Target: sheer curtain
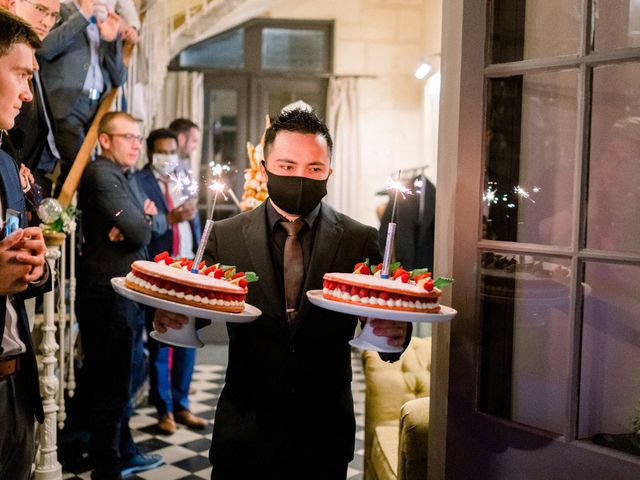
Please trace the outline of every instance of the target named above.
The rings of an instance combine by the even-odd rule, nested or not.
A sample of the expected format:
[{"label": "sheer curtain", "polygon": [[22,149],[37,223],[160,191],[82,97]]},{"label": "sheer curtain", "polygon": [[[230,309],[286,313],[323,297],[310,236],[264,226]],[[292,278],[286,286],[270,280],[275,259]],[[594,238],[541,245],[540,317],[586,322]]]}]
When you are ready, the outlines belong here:
[{"label": "sheer curtain", "polygon": [[357,77],[345,77],[343,78],[330,78],[327,105],[327,124],[334,142],[332,165],[334,172],[329,182],[328,193],[326,199],[327,203],[337,210],[353,217],[358,214],[358,190],[352,187],[359,177],[360,165],[360,153],[359,144],[360,140],[358,102]]},{"label": "sheer curtain", "polygon": [[[200,126],[202,132],[206,131],[203,124],[204,120],[204,95],[203,74],[199,72],[169,72],[165,79],[163,95],[154,122],[155,128],[165,127],[169,125],[172,120],[179,117],[190,119]],[[200,151],[198,148],[192,156],[192,168],[194,172],[199,171],[200,157]]]}]

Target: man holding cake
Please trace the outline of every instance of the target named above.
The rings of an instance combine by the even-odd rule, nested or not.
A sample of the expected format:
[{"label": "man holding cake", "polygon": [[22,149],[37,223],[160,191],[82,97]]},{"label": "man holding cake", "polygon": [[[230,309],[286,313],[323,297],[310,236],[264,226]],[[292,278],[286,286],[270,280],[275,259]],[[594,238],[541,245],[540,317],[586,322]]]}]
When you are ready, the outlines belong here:
[{"label": "man holding cake", "polygon": [[[265,133],[263,173],[268,180],[269,199],[254,210],[215,224],[207,247],[205,261],[237,266],[238,270],[257,272],[261,280],[248,291],[247,302],[262,310],[262,316],[248,324],[227,323],[230,342],[226,381],[217,406],[210,457],[213,467],[212,476],[215,480],[268,478],[293,479],[305,471],[305,477],[329,480],[345,479],[354,450],[355,422],[350,386],[351,376],[349,341],[353,336],[358,318],[313,307],[307,300],[305,291],[323,288],[323,274],[330,272],[351,272],[354,264],[368,257],[373,263],[381,260],[375,229],[361,224],[322,203],[331,169],[332,140],[326,127],[311,111],[294,109],[282,113]],[[410,323],[373,320],[375,334],[388,337],[389,345],[407,346],[410,335]],[[157,331],[180,327],[187,318],[172,313],[158,312],[154,324]],[[400,354],[381,354],[385,360],[395,361]]]}]

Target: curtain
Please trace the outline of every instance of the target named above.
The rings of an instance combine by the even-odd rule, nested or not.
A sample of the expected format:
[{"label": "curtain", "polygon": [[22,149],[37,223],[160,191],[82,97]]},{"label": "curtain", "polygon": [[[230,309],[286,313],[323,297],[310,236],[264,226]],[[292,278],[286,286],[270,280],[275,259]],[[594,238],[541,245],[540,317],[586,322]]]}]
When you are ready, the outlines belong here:
[{"label": "curtain", "polygon": [[353,187],[360,177],[360,159],[359,142],[360,142],[357,81],[355,77],[330,78],[327,105],[327,125],[334,141],[332,164],[334,172],[329,181],[326,202],[337,210],[353,217],[357,216],[359,206],[358,189]]},{"label": "curtain", "polygon": [[[177,72],[169,72],[165,79],[163,94],[154,122],[155,128],[167,127],[174,118],[188,118],[200,126],[202,135],[207,130],[203,128],[204,116],[204,89],[203,74],[199,72],[192,72],[181,71]],[[192,156],[192,171],[198,172],[201,159],[200,150],[196,150]]]}]

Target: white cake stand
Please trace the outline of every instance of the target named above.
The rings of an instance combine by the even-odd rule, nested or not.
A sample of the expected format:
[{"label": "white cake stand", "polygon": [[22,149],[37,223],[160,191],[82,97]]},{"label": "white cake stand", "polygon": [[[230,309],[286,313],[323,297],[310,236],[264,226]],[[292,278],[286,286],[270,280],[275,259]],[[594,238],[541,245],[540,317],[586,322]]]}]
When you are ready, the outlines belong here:
[{"label": "white cake stand", "polygon": [[126,286],[124,277],[111,278],[111,285],[118,294],[128,299],[150,307],[184,315],[188,317],[188,323],[178,330],[169,328],[163,333],[156,331],[150,332],[150,337],[158,341],[175,346],[197,348],[204,346],[198,335],[195,325],[195,318],[201,318],[219,322],[248,323],[258,318],[262,312],[252,305],[246,304],[242,313],[231,313],[211,310],[178,303],[155,297],[130,289]]},{"label": "white cake stand", "polygon": [[336,312],[366,317],[368,317],[360,335],[350,341],[350,345],[363,350],[391,353],[398,353],[403,351],[402,347],[388,345],[387,337],[375,336],[368,320],[372,319],[379,319],[409,322],[433,323],[450,321],[457,315],[457,311],[450,307],[441,305],[440,313],[431,313],[409,312],[363,306],[326,299],[322,296],[322,290],[312,290],[306,292],[309,300],[313,305]]}]

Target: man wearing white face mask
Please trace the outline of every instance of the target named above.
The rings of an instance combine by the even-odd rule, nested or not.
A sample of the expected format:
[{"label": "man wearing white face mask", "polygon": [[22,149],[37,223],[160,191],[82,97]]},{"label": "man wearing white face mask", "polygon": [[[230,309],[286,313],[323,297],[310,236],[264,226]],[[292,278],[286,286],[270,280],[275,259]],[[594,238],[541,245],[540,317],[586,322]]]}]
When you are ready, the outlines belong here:
[{"label": "man wearing white face mask", "polygon": [[[139,183],[145,193],[157,206],[159,215],[166,215],[167,227],[164,231],[152,231],[152,239],[147,248],[150,258],[164,251],[168,251],[173,257],[193,258],[200,239],[199,223],[195,221],[197,213],[195,198],[190,198],[189,188],[181,188],[174,173],[179,164],[177,135],[169,129],[159,129],[151,132],[147,139],[148,164],[137,173]],[[189,409],[188,394],[195,361],[195,349],[164,346],[150,338],[148,342],[150,373],[150,400],[158,409],[158,427],[163,433],[170,434],[176,430],[176,421],[192,428],[203,428],[208,424],[207,420],[194,416]],[[151,309],[147,309],[149,331],[153,330],[151,324],[155,311]],[[172,367],[169,373],[169,360],[170,350],[172,357]]]}]

